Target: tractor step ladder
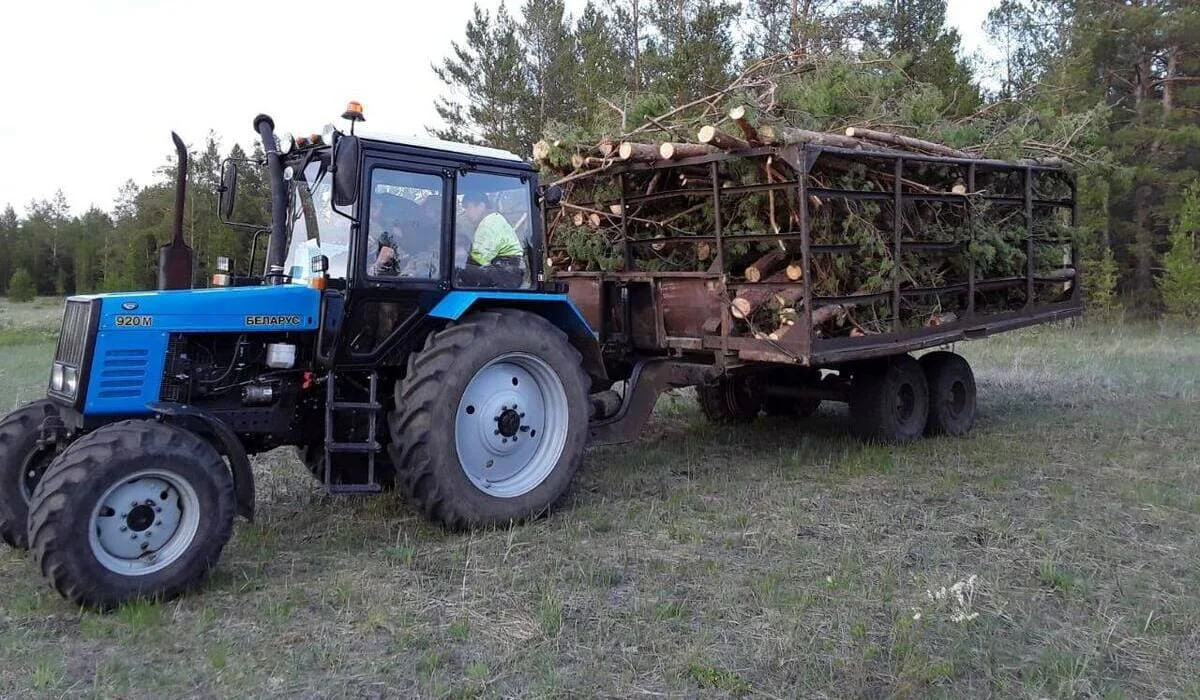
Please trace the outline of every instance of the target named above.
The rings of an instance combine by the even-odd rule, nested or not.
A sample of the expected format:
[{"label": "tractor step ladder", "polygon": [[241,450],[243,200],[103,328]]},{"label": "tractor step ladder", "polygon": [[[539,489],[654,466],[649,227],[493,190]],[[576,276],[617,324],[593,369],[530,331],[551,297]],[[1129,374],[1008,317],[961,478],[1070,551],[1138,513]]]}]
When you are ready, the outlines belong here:
[{"label": "tractor step ladder", "polygon": [[[337,371],[330,370],[327,380],[324,451],[325,455],[324,474],[324,484],[329,494],[355,494],[378,493],[383,489],[376,479],[376,457],[383,448],[376,437],[377,419],[382,407],[378,399],[378,374],[374,371],[365,372],[368,379],[368,400],[364,402],[344,401],[337,400]],[[332,483],[332,464],[335,454],[366,454],[368,466],[366,483],[356,484]],[[342,411],[354,411],[365,412],[368,422],[367,438],[362,441],[334,441],[335,414]]]}]

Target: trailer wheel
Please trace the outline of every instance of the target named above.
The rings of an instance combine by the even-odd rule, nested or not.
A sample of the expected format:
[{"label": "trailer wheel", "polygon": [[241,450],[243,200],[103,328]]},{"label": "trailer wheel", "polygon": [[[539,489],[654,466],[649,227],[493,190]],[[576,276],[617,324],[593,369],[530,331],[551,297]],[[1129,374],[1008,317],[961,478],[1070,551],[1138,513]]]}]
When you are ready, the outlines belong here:
[{"label": "trailer wheel", "polygon": [[[349,453],[338,453],[335,457],[331,474],[332,484],[366,484],[368,473],[368,461],[365,455]],[[325,476],[325,454],[323,444],[298,446],[296,450],[298,458],[302,461],[310,475],[319,483],[324,484]],[[395,472],[390,453],[386,449],[375,456],[375,478],[384,490],[393,490],[395,483]]]},{"label": "trailer wheel", "polygon": [[[814,414],[821,405],[821,400],[814,398],[796,398],[767,394],[764,399],[763,406],[764,411],[768,416],[806,418]],[[770,384],[792,387],[817,384],[820,375],[817,370],[809,368],[796,368],[784,367],[767,373],[767,380]]]},{"label": "trailer wheel", "polygon": [[963,357],[952,352],[936,351],[920,357],[920,364],[926,376],[929,392],[929,408],[926,432],[931,435],[940,434],[955,436],[964,436],[973,428],[976,412],[976,385],[970,365]]},{"label": "trailer wheel", "polygon": [[422,350],[410,355],[406,377],[396,384],[396,409],[390,416],[392,458],[405,491],[429,519],[452,530],[521,521],[547,513],[566,492],[582,460],[589,427],[588,379],[581,366],[581,356],[562,331],[535,313],[506,309],[473,313],[461,322],[429,336]]},{"label": "trailer wheel", "polygon": [[0,421],[0,539],[11,547],[19,549],[28,549],[27,525],[28,505],[34,489],[57,453],[56,446],[38,446],[41,425],[46,417],[57,415],[57,408],[51,401],[43,399],[26,404]]},{"label": "trailer wheel", "polygon": [[213,446],[195,434],[180,427],[148,420],[129,420],[105,426],[77,440],[55,460],[36,489],[31,502],[28,528],[32,554],[44,578],[63,596],[79,605],[107,609],[141,597],[168,600],[203,583],[231,535],[235,510],[234,484],[228,466]]},{"label": "trailer wheel", "polygon": [[763,408],[763,395],[751,375],[725,375],[713,382],[696,387],[698,401],[703,413],[709,421],[723,424],[747,422],[755,419]]},{"label": "trailer wheel", "polygon": [[929,410],[928,386],[920,364],[909,355],[899,355],[860,366],[853,372],[849,400],[852,432],[863,439],[891,443],[905,443],[918,439],[924,432]]}]

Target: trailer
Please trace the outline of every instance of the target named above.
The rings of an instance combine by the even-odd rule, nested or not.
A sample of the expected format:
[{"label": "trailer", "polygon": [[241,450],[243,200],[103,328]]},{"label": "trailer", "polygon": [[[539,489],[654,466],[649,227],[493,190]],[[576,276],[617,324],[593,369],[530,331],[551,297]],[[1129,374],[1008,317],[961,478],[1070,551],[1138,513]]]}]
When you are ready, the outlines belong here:
[{"label": "trailer", "polygon": [[[705,415],[718,422],[749,420],[762,413],[805,416],[825,400],[849,403],[851,430],[864,438],[903,443],[927,433],[965,434],[975,422],[975,383],[968,363],[957,354],[940,350],[915,359],[910,353],[1076,316],[1082,311],[1078,252],[1071,235],[1077,217],[1075,180],[1059,165],[936,156],[883,149],[864,150],[809,143],[712,152],[672,161],[650,153],[642,162],[611,163],[592,175],[586,191],[603,195],[589,202],[546,211],[549,265],[561,262],[573,210],[586,212],[596,236],[607,226],[607,242],[619,269],[600,271],[557,270],[553,273],[597,333],[611,378],[622,382],[621,398],[596,402],[601,417],[591,430],[593,443],[634,439],[660,391],[668,387],[695,386]],[[831,294],[818,289],[821,267],[840,257],[853,267],[864,246],[849,239],[837,218],[859,203],[875,203],[871,224],[882,229],[886,248],[864,257],[894,264],[876,288]],[[1020,267],[989,276],[978,261],[986,223],[1019,222],[1007,228]],[[957,271],[957,276],[927,287],[905,277],[898,261],[917,256],[925,268]],[[770,296],[792,314],[776,329],[753,327],[754,311]],[[749,196],[770,197],[768,221],[734,222],[740,200]],[[658,223],[700,208],[705,229],[667,231]],[[694,269],[661,270],[662,251],[667,250]],[[871,328],[834,322],[857,311],[870,314]],[[935,209],[939,221],[952,220],[932,237],[922,224]],[[754,267],[764,249],[779,273]],[[892,186],[879,188],[880,178],[846,178],[853,172],[878,174]],[[740,275],[735,256],[751,262]]]}]

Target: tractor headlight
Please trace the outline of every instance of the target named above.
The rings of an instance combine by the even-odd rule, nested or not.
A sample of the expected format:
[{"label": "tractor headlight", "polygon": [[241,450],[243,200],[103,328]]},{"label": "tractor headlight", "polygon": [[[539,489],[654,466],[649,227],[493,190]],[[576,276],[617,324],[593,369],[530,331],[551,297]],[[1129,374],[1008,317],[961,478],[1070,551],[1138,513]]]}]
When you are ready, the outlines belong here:
[{"label": "tractor headlight", "polygon": [[76,395],[78,388],[78,370],[73,367],[64,367],[64,378],[65,392],[73,396]]},{"label": "tractor headlight", "polygon": [[280,155],[286,155],[292,150],[295,144],[292,134],[286,133],[279,138],[279,148],[278,150]]},{"label": "tractor headlight", "polygon": [[62,364],[55,362],[52,368],[51,385],[51,389],[55,391],[63,391],[65,383],[64,377],[65,373],[65,369]]}]

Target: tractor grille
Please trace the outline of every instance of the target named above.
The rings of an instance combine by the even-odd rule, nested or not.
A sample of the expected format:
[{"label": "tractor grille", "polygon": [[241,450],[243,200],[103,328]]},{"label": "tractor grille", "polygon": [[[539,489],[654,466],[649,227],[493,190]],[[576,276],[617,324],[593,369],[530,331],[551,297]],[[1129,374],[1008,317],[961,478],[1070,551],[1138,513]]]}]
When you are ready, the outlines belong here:
[{"label": "tractor grille", "polygon": [[66,305],[55,359],[65,365],[81,369],[86,355],[92,312],[92,302],[69,300]]}]

